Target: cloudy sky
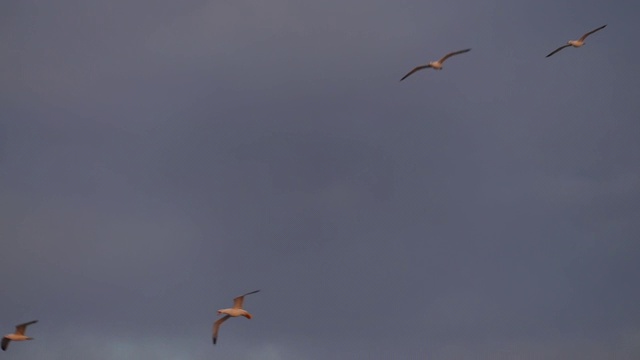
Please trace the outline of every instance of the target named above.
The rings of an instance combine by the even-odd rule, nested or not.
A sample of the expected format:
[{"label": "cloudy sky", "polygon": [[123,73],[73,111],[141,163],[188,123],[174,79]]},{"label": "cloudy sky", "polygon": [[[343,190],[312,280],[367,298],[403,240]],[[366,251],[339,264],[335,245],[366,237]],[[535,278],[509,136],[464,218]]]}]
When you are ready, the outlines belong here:
[{"label": "cloudy sky", "polygon": [[[355,359],[636,359],[640,357],[640,121],[640,53],[635,36],[640,33],[640,6],[632,2],[532,0],[447,1],[313,0],[56,1],[2,0],[0,8],[0,332],[11,333],[15,324],[38,319],[27,331],[36,341],[11,344],[3,359],[97,360],[218,359],[244,360]],[[262,288],[244,302],[254,319],[230,319],[222,328],[217,346],[211,345],[211,327],[218,309],[230,306],[235,295]],[[448,60],[443,71],[424,71],[398,82],[412,67],[467,47],[471,52]],[[579,49],[569,48],[547,59],[545,54],[603,23],[609,25]]]}]

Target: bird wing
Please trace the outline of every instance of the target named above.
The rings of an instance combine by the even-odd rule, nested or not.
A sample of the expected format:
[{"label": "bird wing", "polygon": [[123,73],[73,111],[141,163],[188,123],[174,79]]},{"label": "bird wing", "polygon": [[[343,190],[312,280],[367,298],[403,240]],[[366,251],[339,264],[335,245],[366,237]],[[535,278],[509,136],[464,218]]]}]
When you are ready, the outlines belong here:
[{"label": "bird wing", "polygon": [[261,290],[256,290],[234,298],[234,303],[233,308],[236,309],[242,309],[244,297],[245,296],[259,292]]},{"label": "bird wing", "polygon": [[32,321],[17,325],[16,328],[16,334],[23,335],[25,331],[27,326],[38,322],[38,320],[34,320]]},{"label": "bird wing", "polygon": [[424,65],[416,67],[413,69],[403,77],[402,77],[400,81],[404,80],[405,79],[414,73],[423,69],[431,67],[431,65]]},{"label": "bird wing", "polygon": [[6,351],[7,347],[8,347],[9,343],[11,340],[5,337],[3,337],[1,344],[1,349],[4,351]]},{"label": "bird wing", "polygon": [[568,44],[566,45],[564,45],[558,48],[546,56],[547,57],[549,57],[553,55],[563,49],[567,47],[572,46]]},{"label": "bird wing", "polygon": [[450,57],[460,54],[465,53],[470,51],[472,49],[468,48],[470,49],[466,49],[453,52],[449,53],[439,60],[437,61],[441,63],[442,63],[447,59]]},{"label": "bird wing", "polygon": [[216,344],[218,335],[219,329],[222,323],[226,321],[226,320],[230,318],[230,315],[227,315],[223,317],[214,322],[213,331],[213,342],[214,346]]},{"label": "bird wing", "polygon": [[584,34],[579,40],[579,41],[583,41],[590,35],[606,27],[607,26],[606,24],[604,25]]}]

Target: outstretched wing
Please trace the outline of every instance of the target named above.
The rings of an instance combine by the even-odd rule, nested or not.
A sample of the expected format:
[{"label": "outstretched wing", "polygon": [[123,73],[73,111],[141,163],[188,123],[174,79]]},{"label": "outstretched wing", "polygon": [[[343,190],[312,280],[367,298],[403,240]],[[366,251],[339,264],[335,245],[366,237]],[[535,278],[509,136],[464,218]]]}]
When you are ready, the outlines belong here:
[{"label": "outstretched wing", "polygon": [[466,49],[453,52],[449,53],[439,60],[437,61],[441,63],[442,63],[447,59],[450,57],[460,54],[465,53],[470,51],[472,49],[468,48],[470,49]]},{"label": "outstretched wing", "polygon": [[416,67],[413,69],[403,77],[399,80],[401,81],[405,79],[414,73],[423,69],[431,67],[431,65],[424,65]]},{"label": "outstretched wing", "polygon": [[583,41],[590,35],[606,27],[607,26],[606,24],[604,25],[584,34],[579,40],[579,41]]},{"label": "outstretched wing", "polygon": [[214,322],[213,331],[213,342],[214,346],[216,344],[218,335],[219,329],[222,323],[226,321],[226,320],[230,318],[230,315],[227,315],[223,317]]},{"label": "outstretched wing", "polygon": [[32,321],[17,325],[16,328],[16,334],[23,335],[24,335],[25,331],[27,326],[38,322],[38,320],[34,320]]},{"label": "outstretched wing", "polygon": [[566,45],[564,45],[558,48],[546,56],[547,57],[549,57],[553,55],[563,49],[567,47],[572,46],[568,44]]},{"label": "outstretched wing", "polygon": [[242,295],[235,298],[234,299],[234,303],[233,308],[236,309],[242,309],[244,297],[245,296],[259,292],[261,290],[256,290]]},{"label": "outstretched wing", "polygon": [[9,344],[10,340],[9,338],[3,337],[1,344],[1,349],[5,352]]}]

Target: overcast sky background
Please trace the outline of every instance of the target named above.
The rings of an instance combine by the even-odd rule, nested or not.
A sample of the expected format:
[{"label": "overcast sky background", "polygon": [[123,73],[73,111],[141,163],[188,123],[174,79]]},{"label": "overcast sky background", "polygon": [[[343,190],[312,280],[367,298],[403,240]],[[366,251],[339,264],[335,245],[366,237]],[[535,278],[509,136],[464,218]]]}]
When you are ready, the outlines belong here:
[{"label": "overcast sky background", "polygon": [[[349,359],[640,359],[640,92],[639,5],[633,2],[536,0],[454,1],[381,0],[75,1],[2,0],[0,8],[0,332],[11,333],[17,323],[38,319],[26,332],[37,340],[12,344],[2,358],[27,360],[216,359],[248,360]],[[211,345],[211,328],[217,309],[231,306],[233,297],[257,288],[263,291],[244,300],[254,319],[231,319],[222,326],[218,346]],[[412,67],[469,46],[473,51],[447,60],[443,71],[424,71],[398,82]],[[609,27],[589,37],[585,46],[544,58],[553,49],[604,23]]]}]

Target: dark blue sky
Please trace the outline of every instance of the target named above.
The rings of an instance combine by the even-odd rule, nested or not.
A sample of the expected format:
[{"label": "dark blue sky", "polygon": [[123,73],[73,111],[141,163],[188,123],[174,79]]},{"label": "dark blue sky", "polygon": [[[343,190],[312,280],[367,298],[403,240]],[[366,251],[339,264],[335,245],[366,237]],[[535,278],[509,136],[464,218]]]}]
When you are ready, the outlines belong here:
[{"label": "dark blue sky", "polygon": [[[427,358],[432,359],[636,359],[640,357],[640,240],[640,73],[637,69],[640,53],[634,41],[640,32],[639,5],[597,1],[355,1],[57,1],[53,2],[4,0],[0,7],[0,270],[3,275],[0,300],[0,331],[11,332],[15,324],[39,318],[27,331],[36,341],[11,344],[4,359],[231,359],[254,360]],[[218,309],[230,306],[235,295],[262,288],[244,302],[254,319],[230,319],[221,329],[218,345],[211,345],[211,327]],[[468,47],[472,51],[446,61],[443,71],[424,71],[398,82],[412,67]],[[548,59],[546,53],[604,23],[609,27],[589,37],[584,48],[568,48]]]}]

